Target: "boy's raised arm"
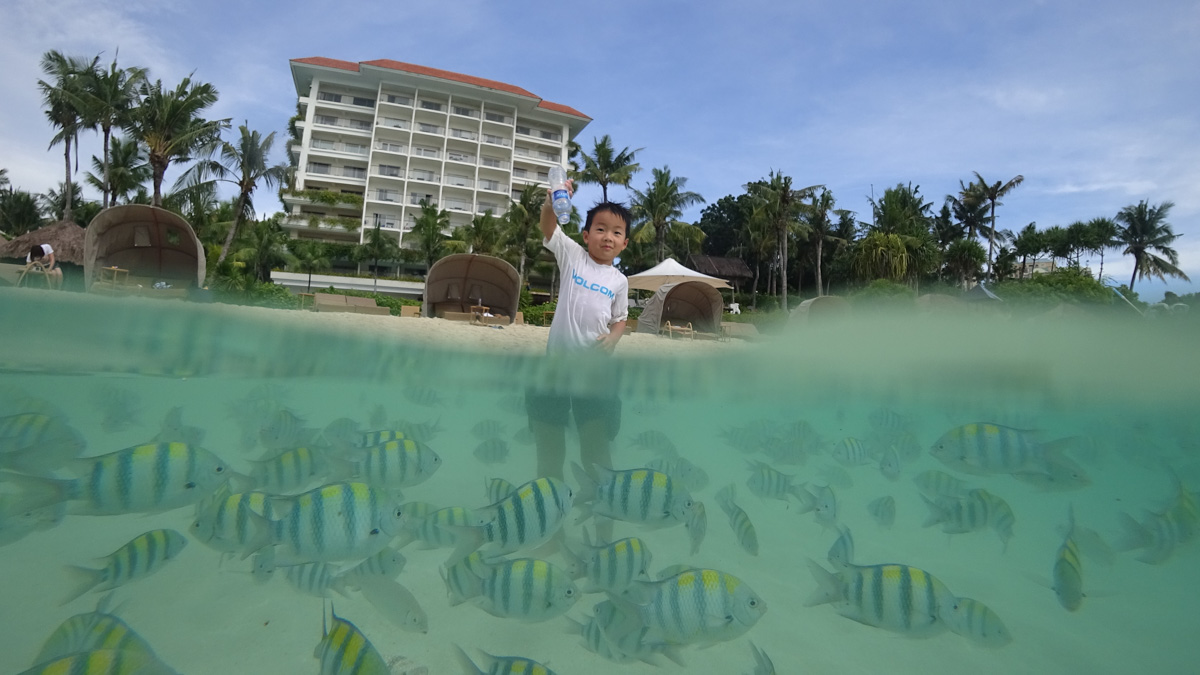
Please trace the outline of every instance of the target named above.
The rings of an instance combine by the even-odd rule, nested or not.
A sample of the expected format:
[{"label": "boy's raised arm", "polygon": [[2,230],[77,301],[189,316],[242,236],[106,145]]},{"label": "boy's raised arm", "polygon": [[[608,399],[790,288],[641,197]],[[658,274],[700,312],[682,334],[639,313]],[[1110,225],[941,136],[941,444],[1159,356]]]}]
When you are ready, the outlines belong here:
[{"label": "boy's raised arm", "polygon": [[[543,234],[543,241],[549,241],[558,225],[556,216],[553,210],[553,197],[551,191],[547,190],[545,199],[542,206],[540,216],[540,227]],[[568,196],[573,195],[573,181],[567,180],[567,186]]]}]

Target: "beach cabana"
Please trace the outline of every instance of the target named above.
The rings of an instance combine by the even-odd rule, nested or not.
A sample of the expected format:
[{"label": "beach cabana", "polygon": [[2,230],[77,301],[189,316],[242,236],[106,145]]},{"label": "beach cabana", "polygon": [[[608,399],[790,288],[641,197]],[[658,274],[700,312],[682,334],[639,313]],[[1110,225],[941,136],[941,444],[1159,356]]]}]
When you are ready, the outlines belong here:
[{"label": "beach cabana", "polygon": [[437,260],[427,273],[421,315],[429,317],[441,317],[448,312],[467,313],[472,311],[472,307],[484,306],[490,314],[507,317],[511,324],[519,308],[520,278],[515,268],[507,262],[495,257],[477,254],[453,254]]},{"label": "beach cabana", "polygon": [[723,308],[723,300],[717,289],[703,281],[686,281],[684,282],[661,286],[646,305],[638,319],[637,332],[659,334],[667,320],[676,325],[691,323],[694,330],[703,333],[716,333],[720,331]]},{"label": "beach cabana", "polygon": [[723,279],[706,275],[688,268],[671,258],[667,259],[657,265],[645,271],[628,276],[628,283],[631,290],[635,289],[657,291],[663,286],[669,284],[678,284],[684,282],[699,282],[714,288],[730,288],[729,284]]},{"label": "beach cabana", "polygon": [[847,300],[838,296],[821,296],[803,301],[795,308],[790,311],[789,320],[792,323],[804,324],[814,319],[823,319],[831,317],[843,316],[849,313],[850,306]]},{"label": "beach cabana", "polygon": [[175,290],[203,286],[207,262],[203,246],[186,220],[171,211],[147,205],[133,204],[111,207],[100,212],[89,224],[84,242],[84,268],[85,288],[91,289],[103,268],[118,268],[129,272],[121,281],[128,287],[150,289],[160,282]]}]

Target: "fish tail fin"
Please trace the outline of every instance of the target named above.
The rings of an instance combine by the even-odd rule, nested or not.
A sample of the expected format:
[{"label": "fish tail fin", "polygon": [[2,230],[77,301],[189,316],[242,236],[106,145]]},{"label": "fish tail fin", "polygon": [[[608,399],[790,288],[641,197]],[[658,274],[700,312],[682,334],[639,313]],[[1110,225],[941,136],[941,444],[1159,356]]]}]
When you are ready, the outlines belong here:
[{"label": "fish tail fin", "polygon": [[456,644],[452,644],[455,654],[456,659],[464,671],[470,675],[486,675],[475,664],[460,646]]},{"label": "fish tail fin", "polygon": [[806,489],[806,484],[798,484],[790,487],[788,492],[797,499],[800,503],[798,514],[804,514],[815,510],[817,500],[815,496]]},{"label": "fish tail fin", "polygon": [[808,607],[835,602],[841,599],[843,595],[840,581],[836,575],[823,568],[820,564],[809,558],[807,562],[811,573],[818,584],[818,588],[804,601],[803,605]]},{"label": "fish tail fin", "polygon": [[925,527],[930,527],[946,521],[948,515],[944,507],[922,494],[921,497],[929,510],[929,512],[922,526]]},{"label": "fish tail fin", "polygon": [[77,566],[68,566],[66,570],[74,583],[72,589],[59,605],[64,605],[78,598],[94,588],[106,579],[107,575],[105,569],[96,569]]},{"label": "fish tail fin", "polygon": [[575,504],[578,506],[580,502],[590,502],[596,498],[598,483],[595,477],[586,471],[582,466],[575,462],[571,462],[571,467],[572,475],[579,484],[579,488],[574,500]]},{"label": "fish tail fin", "polygon": [[735,485],[732,483],[718,491],[715,496],[716,501],[722,510],[728,515],[732,516],[735,496]]},{"label": "fish tail fin", "polygon": [[1137,521],[1127,513],[1122,512],[1117,515],[1122,530],[1115,544],[1116,550],[1127,551],[1149,547],[1152,543],[1152,534],[1150,530]]},{"label": "fish tail fin", "polygon": [[[16,492],[10,495],[4,502],[2,515],[10,515],[27,512],[59,504],[76,497],[78,486],[78,480],[26,475],[0,470],[0,483],[8,483],[16,488]],[[8,453],[0,453],[1,462]]]},{"label": "fish tail fin", "polygon": [[273,523],[265,517],[251,511],[249,515],[253,530],[253,533],[240,557],[243,560],[273,543]]},{"label": "fish tail fin", "polygon": [[448,568],[460,563],[477,550],[485,543],[483,528],[476,526],[442,526],[447,529],[453,531],[457,539],[456,546],[444,564]]}]

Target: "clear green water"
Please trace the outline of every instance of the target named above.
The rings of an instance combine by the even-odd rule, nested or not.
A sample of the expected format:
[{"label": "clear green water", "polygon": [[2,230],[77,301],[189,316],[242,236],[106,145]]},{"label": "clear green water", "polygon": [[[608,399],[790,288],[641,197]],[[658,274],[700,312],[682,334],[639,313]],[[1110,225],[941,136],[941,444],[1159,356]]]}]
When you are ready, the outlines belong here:
[{"label": "clear green water", "polygon": [[[260,405],[288,408],[316,428],[340,417],[440,424],[430,444],[446,461],[432,480],[406,491],[404,497],[444,505],[483,506],[485,477],[501,476],[517,484],[534,476],[534,448],[513,440],[508,462],[489,468],[473,458],[475,423],[501,421],[509,438],[526,424],[519,397],[529,384],[582,393],[615,377],[625,413],[613,454],[616,468],[639,467],[655,455],[630,442],[641,431],[661,431],[711,479],[695,496],[707,504],[708,534],[695,557],[682,527],[650,531],[618,522],[617,535],[641,535],[654,550],[653,571],[679,562],[735,574],[768,601],[768,612],[746,636],[711,648],[683,650],[689,667],[612,664],[585,650],[560,618],[536,625],[495,618],[469,605],[449,606],[437,569],[447,551],[404,549],[410,562],[398,580],[414,592],[430,618],[428,634],[403,633],[360,597],[336,598],[337,612],[357,624],[386,658],[402,656],[434,673],[456,673],[450,643],[539,659],[561,673],[663,672],[748,673],[754,670],[747,637],[771,656],[779,673],[1193,672],[1200,655],[1196,543],[1184,543],[1164,564],[1148,565],[1123,552],[1109,566],[1084,558],[1084,605],[1077,613],[1064,611],[1047,585],[1070,505],[1081,523],[1115,540],[1120,512],[1159,511],[1174,495],[1172,471],[1197,490],[1200,372],[1195,325],[1124,320],[994,319],[982,314],[904,319],[876,316],[796,328],[778,339],[700,359],[618,357],[612,361],[553,361],[534,353],[465,353],[443,346],[325,332],[201,305],[26,292],[0,294],[3,415],[14,414],[31,398],[52,401],[85,437],[92,456],[148,441],[170,408],[182,405],[184,422],[205,430],[204,446],[243,472],[264,450],[246,439],[245,409]],[[854,532],[856,563],[905,563],[933,573],[956,594],[982,600],[1002,618],[1014,641],[1001,649],[986,649],[950,632],[921,640],[854,623],[828,606],[804,607],[815,586],[805,558],[823,561],[837,534],[784,502],[758,499],[746,489],[747,459],[770,459],[732,447],[723,437],[768,438],[782,426],[804,420],[828,443],[869,433],[871,415],[884,408],[907,418],[923,450],[890,482],[872,465],[843,468],[851,483],[829,471],[837,465],[826,450],[799,465],[775,464],[800,481],[836,486],[839,522]],[[320,636],[321,600],[297,593],[279,578],[262,586],[251,581],[248,561],[227,560],[194,541],[159,573],[115,591],[120,616],[153,645],[161,659],[183,673],[304,673],[318,670],[311,653]],[[1007,476],[956,476],[1007,499],[1016,517],[1015,533],[1006,551],[992,531],[953,535],[921,526],[927,515],[911,476],[943,466],[926,450],[945,430],[970,422],[994,422],[1037,431],[1045,439],[1080,435],[1070,454],[1090,475],[1091,485],[1069,492],[1045,492]],[[89,565],[145,530],[166,526],[186,532],[193,512],[183,509],[154,515],[73,516],[0,549],[0,672],[20,672],[61,620],[94,608],[98,593],[59,606],[68,588],[65,565]],[[742,552],[712,496],[731,481],[757,530],[761,552],[756,558]],[[896,498],[896,524],[887,530],[874,523],[865,505],[886,494]],[[569,614],[580,619],[601,596],[588,595]]]}]

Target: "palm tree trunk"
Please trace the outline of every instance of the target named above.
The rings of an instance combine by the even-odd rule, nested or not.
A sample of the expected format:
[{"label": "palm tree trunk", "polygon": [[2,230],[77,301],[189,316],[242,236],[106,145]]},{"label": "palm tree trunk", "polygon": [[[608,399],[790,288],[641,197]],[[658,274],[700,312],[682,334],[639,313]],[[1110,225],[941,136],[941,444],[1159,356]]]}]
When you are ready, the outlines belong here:
[{"label": "palm tree trunk", "polygon": [[757,309],[757,290],[760,276],[761,266],[761,262],[756,263],[754,279],[752,289],[752,309]]},{"label": "palm tree trunk", "polygon": [[110,205],[110,189],[112,184],[109,167],[111,127],[105,126],[103,130],[103,165],[102,167],[104,186],[102,197],[102,208],[108,208]]},{"label": "palm tree trunk", "polygon": [[786,313],[788,308],[786,281],[786,272],[788,248],[786,225],[781,225],[779,232],[780,238],[780,307]]},{"label": "palm tree trunk", "polygon": [[308,275],[308,280],[306,289],[306,293],[311,293],[311,282],[312,272],[310,271]]},{"label": "palm tree trunk", "polygon": [[1135,280],[1136,280],[1138,269],[1140,265],[1140,257],[1135,255],[1135,264],[1134,269],[1129,285],[1129,290],[1132,291],[1133,289]]},{"label": "palm tree trunk", "polygon": [[992,261],[995,231],[996,231],[994,214],[995,208],[995,201],[992,199],[991,206],[991,221],[989,231],[988,267],[988,272],[987,277],[990,282],[993,276]]},{"label": "palm tree trunk", "polygon": [[655,224],[656,236],[656,250],[657,262],[660,263],[665,259],[665,247],[666,227],[665,223],[661,225]]},{"label": "palm tree trunk", "polygon": [[819,236],[817,241],[816,258],[816,277],[817,295],[819,298],[822,294],[822,261],[823,237]]},{"label": "palm tree trunk", "polygon": [[377,283],[379,271],[378,266],[378,258],[374,259],[373,280],[373,293],[377,292]]},{"label": "palm tree trunk", "polygon": [[165,175],[165,171],[167,167],[167,162],[160,159],[157,159],[152,155],[150,159],[153,171],[153,195],[152,202],[153,206],[162,207],[162,199],[161,188]]},{"label": "palm tree trunk", "polygon": [[1097,280],[1101,280],[1103,275],[1104,253],[1102,248],[1100,252],[1101,261],[1098,275]]},{"label": "palm tree trunk", "polygon": [[73,191],[70,155],[71,143],[68,137],[64,142],[65,149],[64,153],[65,169],[65,173],[66,177],[63,190],[64,204],[62,221],[72,221],[73,212],[72,214]]},{"label": "palm tree trunk", "polygon": [[602,194],[602,201],[606,202],[608,201],[607,192],[607,182],[601,182]]},{"label": "palm tree trunk", "polygon": [[[243,221],[246,196],[244,192],[239,195],[236,207],[235,215],[235,219],[228,232],[217,261],[215,267],[220,265],[226,258],[239,228]],[[155,197],[156,205],[161,206],[161,198],[159,194],[160,179],[156,179],[155,186]]]}]

